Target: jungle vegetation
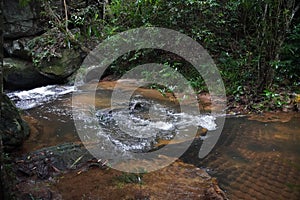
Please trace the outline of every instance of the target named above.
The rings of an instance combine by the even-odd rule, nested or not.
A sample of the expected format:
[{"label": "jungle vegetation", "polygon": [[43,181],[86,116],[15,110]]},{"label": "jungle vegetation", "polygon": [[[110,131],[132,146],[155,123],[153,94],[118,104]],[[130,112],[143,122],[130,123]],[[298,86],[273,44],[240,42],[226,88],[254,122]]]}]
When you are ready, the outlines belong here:
[{"label": "jungle vegetation", "polygon": [[[48,25],[48,29],[56,28],[68,36],[63,40],[69,48],[76,46],[82,49],[85,53],[89,53],[98,43],[113,35],[133,28],[146,27],[160,27],[172,29],[188,35],[203,46],[213,58],[222,76],[228,95],[232,97],[232,100],[247,104],[254,103],[257,107],[267,107],[266,103],[280,107],[286,103],[292,94],[300,92],[300,23],[299,10],[300,4],[295,0],[172,0],[168,1],[162,0],[83,0],[79,1],[67,0],[35,0],[42,5],[41,17]],[[108,74],[120,75],[137,65],[149,62],[157,62],[174,68],[184,75],[197,92],[206,91],[205,83],[199,74],[187,63],[179,57],[159,50],[144,49],[138,51],[130,52],[117,60],[111,65]],[[19,4],[24,6],[34,0],[21,0]],[[255,104],[256,102],[264,102],[263,104]],[[166,73],[166,77],[172,76]]]}]

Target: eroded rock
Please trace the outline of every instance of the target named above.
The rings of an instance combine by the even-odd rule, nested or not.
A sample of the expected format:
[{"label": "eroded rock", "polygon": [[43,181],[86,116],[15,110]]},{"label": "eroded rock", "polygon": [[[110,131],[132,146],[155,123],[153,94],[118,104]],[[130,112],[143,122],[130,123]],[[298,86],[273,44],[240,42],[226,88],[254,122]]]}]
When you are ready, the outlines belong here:
[{"label": "eroded rock", "polygon": [[35,35],[43,31],[44,28],[41,25],[39,13],[40,13],[40,5],[39,1],[34,1],[36,0],[31,1],[30,4],[26,5],[27,6],[22,6],[19,4],[19,0],[4,0],[3,3],[4,28],[4,37],[7,38],[18,38],[22,37]]},{"label": "eroded rock", "polygon": [[82,144],[66,143],[60,145],[49,147],[43,148],[39,150],[23,155],[22,157],[16,158],[15,163],[16,169],[16,173],[19,173],[19,178],[26,177],[24,178],[34,176],[38,179],[47,179],[56,175],[67,172],[71,170],[78,169],[86,170],[88,168],[93,166],[97,166],[101,168],[105,168],[105,164],[101,161],[94,158]]}]

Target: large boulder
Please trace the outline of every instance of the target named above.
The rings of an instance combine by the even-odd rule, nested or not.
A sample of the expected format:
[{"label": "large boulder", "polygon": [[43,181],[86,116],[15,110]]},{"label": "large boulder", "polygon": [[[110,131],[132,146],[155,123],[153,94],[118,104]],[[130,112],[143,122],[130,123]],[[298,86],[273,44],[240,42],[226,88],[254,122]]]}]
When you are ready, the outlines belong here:
[{"label": "large boulder", "polygon": [[4,58],[3,66],[3,70],[4,84],[5,88],[14,90],[23,89],[29,89],[42,86],[45,85],[54,83],[54,81],[40,74],[38,70],[36,70],[36,69],[31,62],[19,59],[13,58]]},{"label": "large boulder", "polygon": [[20,37],[35,35],[43,31],[44,29],[41,23],[39,14],[41,9],[40,3],[36,0],[32,0],[29,4],[25,6],[21,6],[19,3],[19,0],[3,0],[3,5],[4,27],[4,37],[7,38],[22,38]]},{"label": "large boulder", "polygon": [[51,60],[42,60],[40,65],[38,68],[41,74],[51,79],[56,80],[58,81],[63,80],[72,75],[80,66],[82,62],[82,60],[80,52],[73,49],[62,49],[61,56],[59,57],[53,57],[49,59]]},{"label": "large boulder", "polygon": [[43,75],[55,81],[64,81],[75,72],[81,65],[84,56],[81,50],[70,42],[66,44],[66,40],[67,36],[59,30],[57,28],[53,28],[45,33],[29,41],[28,42],[28,46],[31,52],[32,59],[35,64],[36,69]]},{"label": "large boulder", "polygon": [[6,151],[11,151],[21,146],[25,138],[29,136],[29,128],[25,121],[22,119],[17,109],[14,104],[6,95],[2,95],[1,97],[1,101],[0,132],[1,136],[2,134],[2,139],[5,152]]}]

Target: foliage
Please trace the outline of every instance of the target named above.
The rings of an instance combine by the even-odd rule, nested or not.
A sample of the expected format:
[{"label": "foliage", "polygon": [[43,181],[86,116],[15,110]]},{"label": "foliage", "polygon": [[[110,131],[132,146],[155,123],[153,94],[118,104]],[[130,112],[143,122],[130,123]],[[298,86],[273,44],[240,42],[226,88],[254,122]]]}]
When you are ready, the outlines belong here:
[{"label": "foliage", "polygon": [[287,94],[283,93],[279,93],[269,90],[264,90],[262,94],[262,98],[259,102],[255,103],[252,105],[250,106],[255,110],[266,110],[270,111],[272,110],[283,109],[285,105],[287,105],[291,102],[291,98]]},{"label": "foliage", "polygon": [[255,93],[259,94],[264,89],[270,88],[273,82],[274,72],[278,67],[279,63],[283,64],[280,59],[280,53],[292,20],[294,16],[295,1],[291,0],[286,1],[280,0],[271,1],[269,0],[235,0],[221,1],[215,0],[203,1],[191,0],[187,1],[175,0],[170,1],[152,0],[153,1],[145,0],[134,1],[126,0],[113,0],[109,7],[110,15],[112,20],[112,24],[117,26],[120,31],[142,26],[160,26],[177,30],[189,35],[198,41],[209,50],[211,54],[217,61],[230,93],[236,88],[246,84],[251,86]]},{"label": "foliage", "polygon": [[28,5],[31,1],[32,0],[19,0],[19,5],[22,7],[24,7]]},{"label": "foliage", "polygon": [[139,184],[141,186],[143,183],[142,178],[143,180],[143,176],[147,173],[144,168],[143,170],[142,168],[137,170],[137,173],[122,172],[122,174],[116,177],[115,180],[117,185],[121,188],[126,184]]},{"label": "foliage", "polygon": [[[233,95],[235,100],[251,103],[243,97],[246,96],[272,102],[280,107],[285,100],[274,96],[270,99],[265,91],[271,91],[279,95],[275,90],[282,87],[287,87],[296,91],[300,84],[299,80],[300,76],[300,49],[300,22],[298,10],[300,5],[294,0],[173,0],[169,1],[157,0],[111,0],[109,4],[101,4],[91,1],[87,6],[83,0],[77,3],[67,2],[67,8],[56,6],[58,1],[52,0],[48,1],[41,0],[45,9],[44,14],[46,18],[50,11],[54,13],[49,18],[49,28],[56,27],[67,36],[64,42],[66,46],[74,45],[81,46],[85,45],[91,50],[104,39],[119,32],[134,28],[154,26],[173,29],[190,36],[207,49],[215,61],[221,73],[228,94]],[[157,50],[144,49],[139,51],[129,52],[122,56],[113,63],[107,71],[108,74],[114,74],[120,76],[136,66],[147,63],[159,63],[165,65],[165,69],[170,68],[174,70],[173,72],[161,70],[159,75],[166,79],[178,79],[176,72],[182,74],[189,82],[192,87],[199,91],[207,91],[206,86],[201,76],[191,65],[175,55]],[[174,86],[163,87],[153,85],[164,93]],[[41,54],[43,58],[53,53],[50,48],[46,48],[45,55]],[[145,78],[150,79],[156,73],[144,72]],[[20,4],[25,4],[31,0],[20,0]],[[67,9],[68,16],[65,16],[61,9]],[[66,20],[67,28],[63,27]],[[55,44],[46,44],[51,47]]]},{"label": "foliage", "polygon": [[293,28],[287,38],[287,40],[283,47],[282,52],[282,58],[281,62],[279,62],[276,68],[276,76],[275,81],[279,84],[284,84],[288,86],[294,86],[296,90],[298,87],[298,94],[300,91],[299,87],[300,85],[300,32],[300,21],[298,20],[293,27]]},{"label": "foliage", "polygon": [[280,51],[294,15],[294,7],[295,1],[273,0],[272,1],[268,0],[243,0],[241,6],[243,15],[241,15],[244,28],[244,33],[249,42],[257,61],[256,65],[255,65],[257,73],[258,81],[257,87],[259,91],[270,88],[272,84],[274,76],[274,69],[280,61]]},{"label": "foliage", "polygon": [[[66,41],[66,36],[57,29],[55,28],[53,29],[52,29],[46,33],[40,36],[36,37],[28,42],[28,47],[30,51],[34,65],[38,67],[42,60],[46,60],[50,61],[51,58],[56,57],[62,57],[61,52],[62,48],[71,48],[71,45],[69,41]],[[72,48],[76,48],[73,45]]]},{"label": "foliage", "polygon": [[100,38],[106,36],[102,31],[103,29],[104,31],[104,25],[105,23],[101,17],[102,13],[99,11],[99,7],[96,5],[90,5],[86,7],[79,10],[73,9],[70,13],[70,17],[69,21],[70,25],[80,29],[80,32],[77,33],[76,36],[77,39],[86,41],[94,37],[96,38]]},{"label": "foliage", "polygon": [[143,175],[141,175],[133,173],[129,173],[123,172],[120,176],[116,177],[116,180],[119,182],[127,184],[132,183],[142,184],[141,183],[141,179]]}]

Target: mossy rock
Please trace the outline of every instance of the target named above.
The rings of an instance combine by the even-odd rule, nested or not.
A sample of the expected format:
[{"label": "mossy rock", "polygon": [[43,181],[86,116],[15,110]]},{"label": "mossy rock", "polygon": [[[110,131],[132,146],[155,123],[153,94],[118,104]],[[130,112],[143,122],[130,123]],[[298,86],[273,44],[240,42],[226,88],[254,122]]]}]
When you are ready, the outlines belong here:
[{"label": "mossy rock", "polygon": [[38,69],[40,73],[47,77],[51,79],[59,80],[64,79],[70,76],[71,75],[80,67],[82,60],[80,52],[73,49],[63,49],[61,55],[61,57],[52,57],[48,60],[44,59],[39,66]]},{"label": "mossy rock", "polygon": [[0,127],[0,134],[2,135],[2,139],[5,152],[6,151],[11,151],[21,146],[23,142],[29,135],[29,127],[28,125],[21,117],[18,110],[14,104],[6,95],[2,95],[1,98],[1,111],[0,122],[1,120]]},{"label": "mossy rock", "polygon": [[67,81],[67,78],[78,70],[83,60],[83,56],[81,50],[70,42],[66,42],[67,35],[56,28],[53,28],[45,33],[27,42],[27,45],[30,50],[32,58],[34,65],[39,72],[41,74],[53,80],[58,81]]}]

